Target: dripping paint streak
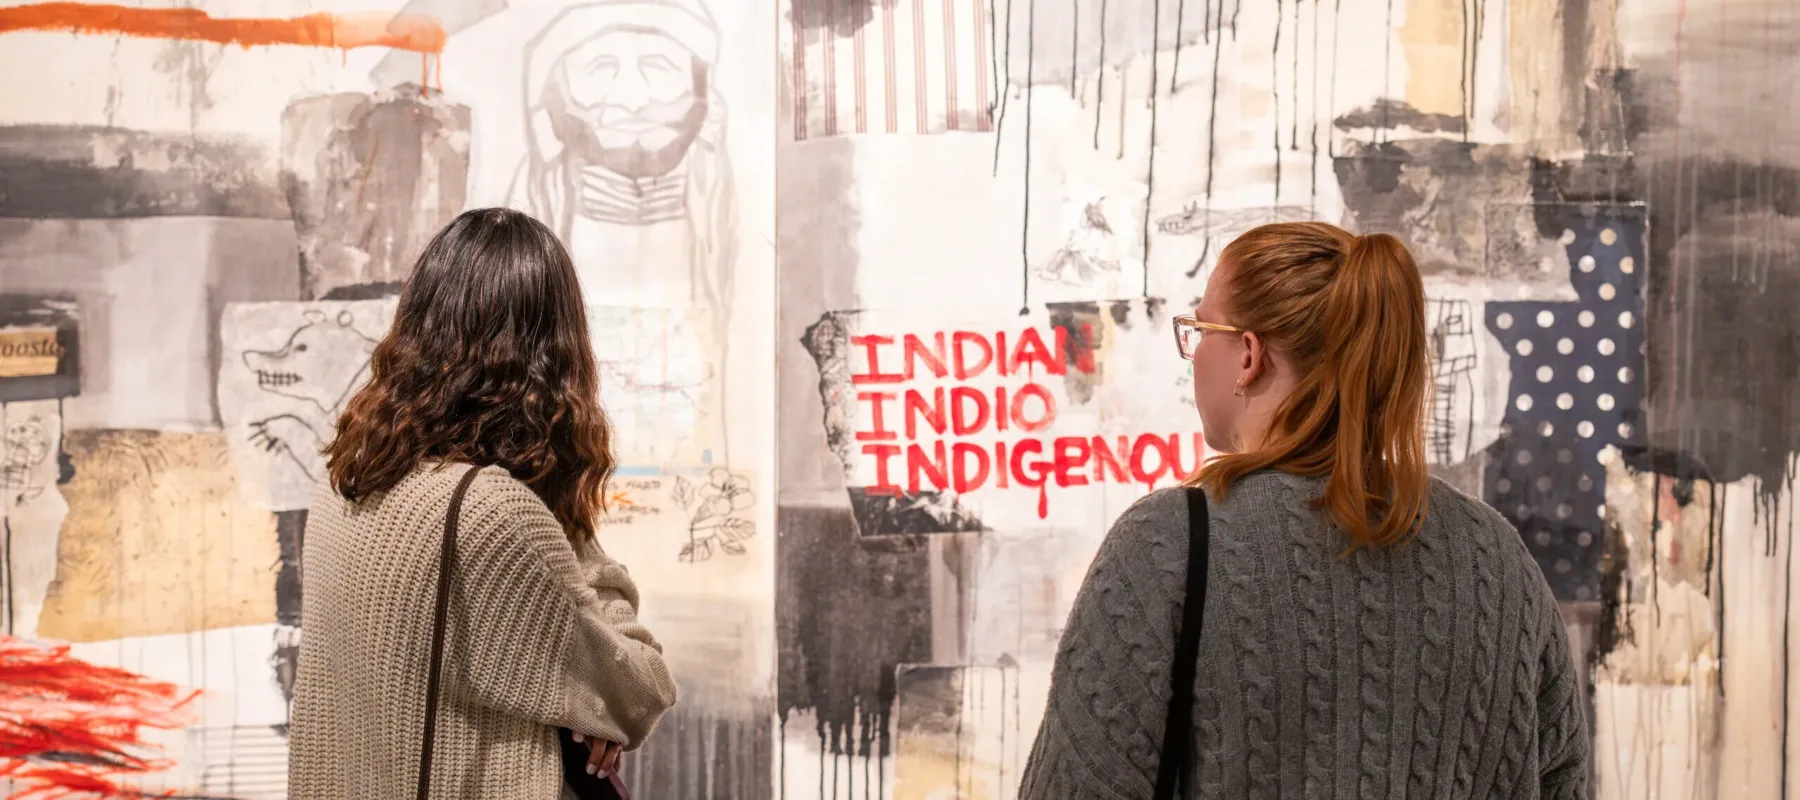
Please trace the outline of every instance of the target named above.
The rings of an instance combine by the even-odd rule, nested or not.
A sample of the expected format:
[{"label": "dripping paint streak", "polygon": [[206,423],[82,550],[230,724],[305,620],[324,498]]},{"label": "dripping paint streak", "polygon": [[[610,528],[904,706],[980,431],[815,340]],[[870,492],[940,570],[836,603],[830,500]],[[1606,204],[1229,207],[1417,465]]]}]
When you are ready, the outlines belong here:
[{"label": "dripping paint streak", "polygon": [[1003,667],[999,670],[1001,686],[1000,692],[1001,704],[999,727],[999,785],[1003,787],[1007,786],[1007,768],[1008,764],[1006,726],[1006,698],[1007,670]]},{"label": "dripping paint streak", "polygon": [[[1150,296],[1150,198],[1156,197],[1156,143],[1157,63],[1157,47],[1163,43],[1163,3],[1155,2],[1150,7],[1150,159],[1143,170],[1143,295]],[[1181,28],[1178,24],[1175,28],[1175,38],[1181,38]]]},{"label": "dripping paint streak", "polygon": [[[837,98],[838,94],[835,75],[837,60],[834,53],[835,36],[828,33],[822,36],[823,92],[824,107],[823,134],[828,137],[837,135]],[[835,4],[827,3],[823,10],[825,26],[828,32],[835,27]]]},{"label": "dripping paint streak", "polygon": [[1096,91],[1095,118],[1093,136],[1093,148],[1098,150],[1104,94],[1104,79],[1107,66],[1106,61],[1106,24],[1108,5],[1107,0],[1101,0],[1099,25],[1098,26],[1100,37],[1098,52],[1099,59],[1096,71]]},{"label": "dripping paint streak", "polygon": [[[1392,75],[1391,48],[1393,36],[1393,0],[1387,0],[1386,13],[1386,20],[1384,28],[1383,99],[1393,98],[1391,83]],[[1377,135],[1378,143],[1385,144],[1388,140],[1387,132],[1389,128],[1391,103],[1382,103],[1382,128]]]},{"label": "dripping paint streak", "polygon": [[[1007,106],[1012,89],[1010,77],[1011,62],[1010,53],[1013,25],[1012,4],[1011,0],[1006,0],[1005,37],[1003,46],[990,47],[991,51],[1000,56],[1004,63],[995,69],[997,113],[995,115],[995,133],[993,175],[997,176],[1001,145],[1004,139],[1001,133]],[[990,34],[997,34],[997,26],[990,21]],[[994,3],[989,3],[990,18],[994,12]]]},{"label": "dripping paint streak", "polygon": [[1301,49],[1299,45],[1301,6],[1304,0],[1294,0],[1293,27],[1294,42],[1292,46],[1291,85],[1290,97],[1294,107],[1294,112],[1291,120],[1290,137],[1290,150],[1299,151],[1297,138],[1299,111],[1299,58]]},{"label": "dripping paint streak", "polygon": [[[1016,675],[1011,686],[1011,701],[1010,705],[1013,710],[1013,737],[1016,758],[1016,752],[1023,740],[1021,736],[1019,706],[1019,682]],[[1005,697],[1005,688],[1003,683],[1002,696]],[[1004,719],[1002,725],[1004,730]]]},{"label": "dripping paint streak", "polygon": [[[1786,713],[1790,707],[1787,686],[1793,685],[1793,650],[1789,649],[1793,635],[1793,625],[1789,625],[1795,605],[1795,554],[1792,549],[1795,544],[1795,519],[1792,512],[1787,512],[1787,586],[1782,587],[1782,713],[1782,756],[1787,754],[1787,734],[1789,730],[1789,719],[1794,716]],[[1787,759],[1782,759],[1782,800],[1787,800]],[[1787,473],[1787,495],[1792,498],[1795,485],[1792,466]],[[1718,595],[1725,596],[1722,590]]]},{"label": "dripping paint streak", "polygon": [[1184,41],[1183,30],[1186,0],[1177,0],[1177,9],[1175,29],[1175,43],[1173,63],[1170,78],[1169,92],[1173,95],[1178,89],[1178,83],[1180,67],[1180,62]]},{"label": "dripping paint streak", "polygon": [[[1216,119],[1218,111],[1218,88],[1220,60],[1224,43],[1223,33],[1213,41],[1214,52],[1207,133],[1207,166],[1204,190],[1204,230],[1211,232],[1211,202],[1213,195],[1213,185],[1216,168]],[[1193,265],[1184,275],[1188,278],[1194,278],[1204,266],[1211,250],[1212,239],[1209,233],[1202,237],[1202,252]],[[1223,0],[1221,0],[1213,21],[1222,33],[1223,15]]]},{"label": "dripping paint streak", "polygon": [[[1327,106],[1327,118],[1335,119],[1335,99],[1337,84],[1337,62],[1339,35],[1341,28],[1341,12],[1342,0],[1335,0],[1333,22],[1332,50],[1333,54],[1332,67],[1329,73],[1329,92]],[[1328,129],[1327,134],[1327,155],[1335,158],[1335,148],[1332,134]]]},{"label": "dripping paint streak", "polygon": [[[1467,120],[1472,123],[1476,115],[1476,108],[1478,85],[1479,48],[1485,25],[1485,0],[1471,0],[1474,11],[1473,33],[1470,44],[1469,85],[1468,96],[1469,110]],[[1472,124],[1465,124],[1464,129],[1465,141],[1469,134]]]},{"label": "dripping paint streak", "polygon": [[1150,53],[1149,110],[1150,120],[1148,142],[1148,153],[1146,173],[1145,206],[1142,222],[1142,233],[1144,252],[1144,268],[1142,295],[1147,298],[1149,294],[1150,269],[1152,245],[1150,234],[1155,175],[1156,141],[1159,89],[1158,68],[1159,64],[1158,49],[1160,42],[1160,1],[1153,3],[1152,44]]},{"label": "dripping paint streak", "polygon": [[[1713,505],[1709,511],[1709,537],[1714,541],[1721,541],[1724,521],[1724,499],[1718,496],[1728,491],[1719,487],[1717,481],[1709,481],[1709,502]],[[1717,594],[1717,630],[1724,630],[1726,593],[1722,590],[1725,584],[1724,567],[1724,559],[1721,557],[1716,560],[1717,580],[1712,582],[1719,590]],[[1718,655],[1721,660],[1725,658],[1725,637],[1720,637]],[[1715,563],[1709,552],[1708,576],[1710,582]]]},{"label": "dripping paint streak", "polygon": [[[969,797],[973,794],[965,789],[965,772],[970,766],[963,757],[964,749],[964,724],[970,705],[972,684],[969,668],[963,667],[957,671],[959,695],[959,705],[956,718],[953,779],[958,792],[957,797]],[[972,774],[969,786],[972,785]]]},{"label": "dripping paint streak", "polygon": [[1459,41],[1460,48],[1459,77],[1459,90],[1461,94],[1461,114],[1463,122],[1462,138],[1465,143],[1469,141],[1469,132],[1470,102],[1469,98],[1470,58],[1469,40],[1471,31],[1470,18],[1470,6],[1473,0],[1460,0],[1461,24],[1462,28]]},{"label": "dripping paint streak", "polygon": [[1078,101],[1082,98],[1077,87],[1077,79],[1079,72],[1080,14],[1080,0],[1072,0],[1071,45],[1071,70],[1069,88],[1072,97]]},{"label": "dripping paint streak", "polygon": [[1317,216],[1318,178],[1318,145],[1319,121],[1318,108],[1319,20],[1320,15],[1319,0],[1314,0],[1314,11],[1312,17],[1311,75],[1309,93],[1311,115],[1313,119],[1311,133],[1311,182],[1309,208],[1312,216]]},{"label": "dripping paint streak", "polygon": [[[1031,169],[1032,110],[1034,93],[1031,89],[1033,81],[1035,64],[1034,52],[1035,40],[1035,2],[1030,2],[1027,17],[1025,120],[1022,170],[1024,186],[1021,222],[1021,255],[1022,283],[1024,287],[1020,316],[1029,314],[1030,265],[1029,260],[1029,229]],[[1009,32],[1010,28],[1010,4],[1009,0]]]},{"label": "dripping paint streak", "polygon": [[[988,20],[987,32],[988,38],[988,56],[991,75],[993,99],[992,104],[988,110],[990,117],[994,116],[1005,97],[1002,78],[1004,70],[999,61],[1002,50],[998,37],[1002,35],[997,23],[995,10],[997,3],[986,2]],[[1010,39],[1010,8],[1009,10],[1008,27],[1004,34]]]},{"label": "dripping paint streak", "polygon": [[1230,25],[1234,41],[1236,41],[1238,30],[1238,17],[1243,5],[1242,0],[1235,0],[1231,21]]},{"label": "dripping paint streak", "polygon": [[1212,0],[1207,0],[1207,4],[1203,11],[1202,20],[1202,25],[1203,43],[1210,44],[1212,29],[1209,22],[1212,18]]},{"label": "dripping paint streak", "polygon": [[[1271,59],[1271,92],[1274,100],[1272,113],[1273,123],[1275,159],[1274,174],[1274,205],[1279,206],[1281,193],[1282,171],[1282,158],[1280,132],[1281,99],[1279,93],[1279,54],[1281,39],[1282,17],[1282,0],[1276,0],[1276,27],[1274,32]],[[1301,0],[1293,0],[1296,4]]]},{"label": "dripping paint streak", "polygon": [[[1218,91],[1220,59],[1225,38],[1221,35],[1214,43],[1215,55],[1213,65],[1207,136],[1207,169],[1204,195],[1208,214],[1210,214],[1216,168],[1216,127],[1218,108]],[[1223,23],[1223,0],[1221,0],[1217,12],[1217,21]]]},{"label": "dripping paint streak", "polygon": [[19,31],[63,31],[80,34],[114,34],[137,37],[209,42],[242,46],[294,45],[345,50],[364,47],[384,47],[426,54],[441,54],[448,35],[435,19],[418,15],[371,12],[351,14],[316,13],[292,18],[215,18],[204,12],[185,8],[144,9],[125,6],[58,2],[16,6],[0,10],[0,33]]},{"label": "dripping paint streak", "polygon": [[[992,108],[989,94],[990,79],[988,74],[991,68],[989,48],[986,43],[991,35],[991,20],[984,21],[982,9],[990,5],[984,0],[973,0],[975,8],[972,18],[975,31],[972,37],[975,49],[973,62],[976,70],[976,107],[982,110],[977,129],[984,132],[993,130]],[[891,16],[891,6],[884,6],[884,14]],[[888,27],[887,35],[892,38],[892,28],[891,23]],[[889,103],[894,102],[890,96]]]},{"label": "dripping paint streak", "polygon": [[792,21],[793,47],[793,78],[795,89],[794,131],[795,141],[801,141],[807,137],[808,126],[806,67],[804,30],[802,21],[799,15],[790,14]]},{"label": "dripping paint streak", "polygon": [[1660,523],[1660,514],[1662,503],[1663,475],[1656,473],[1653,477],[1651,516],[1649,527],[1650,561],[1651,580],[1649,586],[1650,590],[1649,603],[1656,624],[1661,625],[1661,611],[1658,600],[1661,551],[1658,543]]}]

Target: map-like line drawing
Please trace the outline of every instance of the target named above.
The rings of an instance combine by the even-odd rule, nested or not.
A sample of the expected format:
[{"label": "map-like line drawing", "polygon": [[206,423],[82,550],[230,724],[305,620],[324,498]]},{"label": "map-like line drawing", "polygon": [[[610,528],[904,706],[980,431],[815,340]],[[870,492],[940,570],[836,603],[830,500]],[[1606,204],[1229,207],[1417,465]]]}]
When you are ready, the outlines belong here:
[{"label": "map-like line drawing", "polygon": [[22,503],[41,495],[46,488],[35,480],[35,468],[47,458],[51,447],[51,438],[41,419],[35,415],[27,419],[8,425],[0,445],[0,483],[11,502]]}]

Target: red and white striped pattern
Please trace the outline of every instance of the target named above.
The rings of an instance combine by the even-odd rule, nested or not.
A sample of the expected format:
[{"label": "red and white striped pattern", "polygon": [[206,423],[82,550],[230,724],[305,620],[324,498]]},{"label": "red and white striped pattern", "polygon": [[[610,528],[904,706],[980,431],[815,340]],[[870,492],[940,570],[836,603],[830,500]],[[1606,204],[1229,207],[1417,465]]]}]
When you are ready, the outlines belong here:
[{"label": "red and white striped pattern", "polygon": [[808,32],[796,21],[790,31],[794,94],[794,138],[800,140],[852,134],[933,134],[954,131],[990,131],[994,128],[988,108],[996,90],[987,0],[886,0],[872,4],[873,19],[846,38],[834,35],[830,25]]}]

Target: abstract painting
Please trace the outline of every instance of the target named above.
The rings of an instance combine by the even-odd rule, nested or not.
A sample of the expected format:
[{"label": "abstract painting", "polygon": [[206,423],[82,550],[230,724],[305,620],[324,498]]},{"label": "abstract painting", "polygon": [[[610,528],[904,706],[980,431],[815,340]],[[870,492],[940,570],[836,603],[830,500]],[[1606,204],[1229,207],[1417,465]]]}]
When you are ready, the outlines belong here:
[{"label": "abstract painting", "polygon": [[578,271],[617,460],[598,537],[642,586],[642,618],[663,645],[684,699],[623,771],[641,797],[1004,798],[1015,795],[1069,605],[1112,521],[1138,497],[1186,478],[1215,452],[1193,408],[1194,372],[1175,350],[1170,321],[1195,305],[1231,239],[1265,222],[1318,220],[1404,239],[1424,277],[1431,371],[1425,435],[1431,473],[1504,515],[1557,594],[1595,737],[1595,797],[1775,797],[1800,790],[1788,734],[1800,709],[1741,697],[1788,697],[1800,377],[1800,159],[1790,58],[1800,7],[1788,0],[1273,0],[778,0],[377,0],[354,10],[197,0],[179,7],[29,2],[0,8],[0,67],[29,78],[0,88],[0,600],[0,669],[28,661],[155,688],[118,761],[54,742],[0,763],[0,797],[98,779],[116,796],[286,798],[286,743],[303,605],[306,511],[326,478],[323,456],[426,240],[460,211],[503,204],[534,214],[562,237]]}]

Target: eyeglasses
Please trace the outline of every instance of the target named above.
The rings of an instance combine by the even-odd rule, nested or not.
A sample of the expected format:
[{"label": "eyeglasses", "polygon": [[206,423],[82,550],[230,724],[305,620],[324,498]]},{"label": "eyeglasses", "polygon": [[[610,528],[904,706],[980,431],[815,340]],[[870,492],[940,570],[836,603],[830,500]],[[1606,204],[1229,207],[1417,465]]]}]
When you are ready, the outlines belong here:
[{"label": "eyeglasses", "polygon": [[1205,330],[1235,333],[1246,333],[1245,329],[1233,326],[1215,323],[1204,322],[1191,315],[1180,315],[1173,318],[1173,329],[1181,358],[1191,360]]}]

